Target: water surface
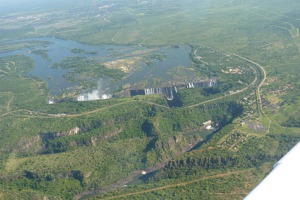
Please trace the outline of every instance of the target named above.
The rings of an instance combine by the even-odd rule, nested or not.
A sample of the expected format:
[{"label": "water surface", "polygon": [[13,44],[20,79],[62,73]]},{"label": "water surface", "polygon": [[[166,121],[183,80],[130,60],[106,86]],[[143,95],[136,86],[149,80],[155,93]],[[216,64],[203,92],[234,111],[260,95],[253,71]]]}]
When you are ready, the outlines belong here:
[{"label": "water surface", "polygon": [[[64,58],[79,56],[95,59],[101,63],[109,62],[121,59],[128,59],[128,58],[142,55],[135,55],[134,52],[150,50],[146,47],[135,45],[130,46],[112,45],[88,45],[69,40],[65,40],[52,37],[43,37],[13,41],[16,42],[45,41],[49,43],[37,46],[4,53],[0,53],[0,57],[21,54],[29,57],[34,60],[35,66],[29,73],[28,75],[38,77],[48,83],[50,94],[54,96],[70,90],[74,90],[79,83],[77,82],[68,82],[63,76],[68,73],[68,70],[52,68],[53,64],[62,62]],[[190,65],[190,60],[189,56],[190,48],[186,46],[177,46],[176,48],[168,47],[164,47],[154,48],[153,54],[162,55],[164,59],[155,59],[148,65],[144,62],[140,62],[140,67],[120,81],[114,81],[108,78],[99,77],[98,82],[98,88],[91,88],[86,91],[80,91],[83,95],[91,97],[86,99],[91,100],[91,98],[98,99],[104,97],[109,97],[118,88],[127,84],[134,85],[141,82],[147,82],[147,87],[151,87],[152,81],[154,78],[158,79],[162,82],[169,82],[174,76],[173,70],[178,66],[189,67]],[[44,50],[48,51],[48,58],[32,53],[32,49],[39,50]],[[83,50],[83,53],[77,54],[79,53],[72,52],[72,49],[78,49]],[[187,70],[187,74],[192,73]]]}]

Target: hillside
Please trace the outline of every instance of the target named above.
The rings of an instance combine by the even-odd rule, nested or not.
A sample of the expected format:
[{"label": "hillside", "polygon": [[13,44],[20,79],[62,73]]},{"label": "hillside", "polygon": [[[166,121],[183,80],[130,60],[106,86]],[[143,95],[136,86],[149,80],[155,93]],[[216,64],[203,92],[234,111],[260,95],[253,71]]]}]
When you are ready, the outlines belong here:
[{"label": "hillside", "polygon": [[[300,56],[299,15],[300,3],[292,0],[285,1],[215,0],[199,2],[195,0],[182,1],[172,0],[155,1],[115,0],[111,1],[89,1],[84,4],[67,2],[61,7],[57,1],[46,5],[40,2],[25,11],[20,7],[8,4],[0,9],[13,11],[0,18],[0,199],[212,199],[242,199],[269,173],[273,165],[300,140],[300,91],[299,72]],[[96,90],[96,101],[78,101],[94,95]]]}]

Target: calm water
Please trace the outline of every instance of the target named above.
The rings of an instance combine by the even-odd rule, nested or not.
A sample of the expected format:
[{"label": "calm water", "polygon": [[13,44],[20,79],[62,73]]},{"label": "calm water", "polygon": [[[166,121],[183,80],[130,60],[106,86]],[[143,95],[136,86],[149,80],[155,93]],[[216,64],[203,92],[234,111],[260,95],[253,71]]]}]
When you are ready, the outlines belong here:
[{"label": "calm water", "polygon": [[[65,57],[83,56],[99,60],[99,62],[106,62],[120,59],[129,58],[133,56],[131,53],[142,50],[148,50],[148,48],[136,45],[132,46],[106,45],[88,45],[79,43],[74,41],[58,39],[59,38],[32,38],[34,39],[19,40],[13,42],[32,41],[46,41],[50,43],[42,45],[10,52],[0,53],[0,57],[11,55],[22,54],[31,57],[35,63],[35,68],[30,71],[29,75],[35,76],[40,78],[47,82],[51,95],[56,95],[65,91],[74,89],[74,87],[79,84],[75,82],[69,83],[63,76],[69,71],[61,69],[54,69],[50,67],[54,64],[61,62]],[[93,88],[89,91],[80,91],[84,94],[92,94],[99,93],[100,96],[107,93],[113,93],[115,89],[123,85],[128,84],[134,85],[136,83],[144,81],[151,83],[153,78],[158,78],[163,81],[167,81],[172,78],[169,71],[178,66],[190,67],[190,60],[189,55],[190,49],[185,46],[179,46],[179,48],[163,47],[159,48],[155,48],[155,51],[151,53],[165,56],[163,60],[154,60],[151,65],[146,65],[145,63],[141,63],[140,69],[129,75],[119,82],[113,82],[99,77],[99,88]],[[42,56],[31,53],[31,49],[40,50],[48,50],[48,58],[43,58]],[[82,49],[86,53],[76,54],[70,51],[73,49]]]}]

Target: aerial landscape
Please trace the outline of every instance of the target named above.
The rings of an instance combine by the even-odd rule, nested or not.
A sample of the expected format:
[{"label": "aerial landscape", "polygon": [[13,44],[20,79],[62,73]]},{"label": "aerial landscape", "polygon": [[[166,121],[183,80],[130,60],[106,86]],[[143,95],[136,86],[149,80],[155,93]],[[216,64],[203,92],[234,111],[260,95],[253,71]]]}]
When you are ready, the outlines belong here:
[{"label": "aerial landscape", "polygon": [[40,0],[0,0],[0,199],[131,199],[243,199],[270,173],[274,164],[296,145],[300,140],[300,2],[293,0],[90,0],[44,1]]}]

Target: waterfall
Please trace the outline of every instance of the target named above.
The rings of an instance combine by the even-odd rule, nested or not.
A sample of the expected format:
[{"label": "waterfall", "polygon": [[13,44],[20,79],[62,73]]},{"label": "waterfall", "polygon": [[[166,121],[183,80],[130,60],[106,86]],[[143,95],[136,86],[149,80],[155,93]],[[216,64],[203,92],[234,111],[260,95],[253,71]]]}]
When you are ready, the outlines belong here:
[{"label": "waterfall", "polygon": [[171,88],[170,92],[170,96],[166,98],[168,99],[167,100],[171,101],[172,100],[174,99],[173,93],[173,89]]},{"label": "waterfall", "polygon": [[194,83],[190,83],[190,81],[187,86],[187,88],[195,88]]},{"label": "waterfall", "polygon": [[169,100],[173,100],[174,98],[174,93],[175,91],[175,95],[178,91],[178,90],[186,88],[190,89],[191,88],[201,88],[212,87],[216,85],[217,85],[217,79],[213,78],[208,81],[204,82],[198,82],[192,83],[194,82],[189,82],[184,84],[169,86],[171,87],[155,88],[150,88],[140,89],[130,90],[130,92],[131,96],[140,95],[148,95],[159,94],[163,96],[165,98]]},{"label": "waterfall", "polygon": [[215,79],[210,79],[209,83],[209,87],[215,86],[217,84],[217,80]]},{"label": "waterfall", "polygon": [[151,91],[151,89],[147,89],[149,88],[145,89],[144,88],[145,94],[145,95],[149,95]]},{"label": "waterfall", "polygon": [[145,95],[160,94],[162,94],[161,88],[146,88],[148,89],[144,89]]}]

